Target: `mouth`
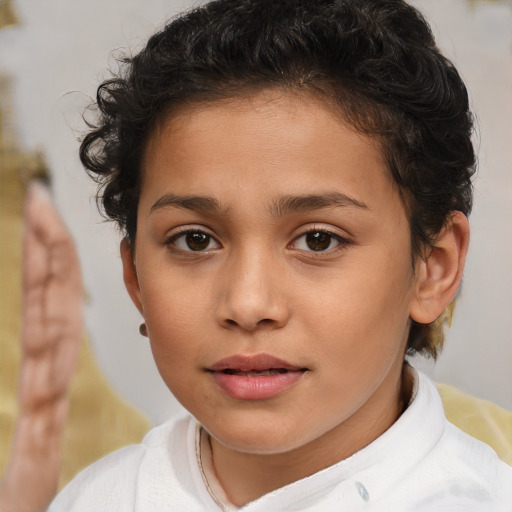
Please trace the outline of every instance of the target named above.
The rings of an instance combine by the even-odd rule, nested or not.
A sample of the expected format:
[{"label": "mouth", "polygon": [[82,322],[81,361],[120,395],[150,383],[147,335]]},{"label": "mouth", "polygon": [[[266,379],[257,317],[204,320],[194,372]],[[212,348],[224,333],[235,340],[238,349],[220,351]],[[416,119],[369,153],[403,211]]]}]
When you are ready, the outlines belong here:
[{"label": "mouth", "polygon": [[298,383],[309,369],[295,365],[266,354],[256,355],[236,355],[220,360],[206,370],[212,375],[213,380],[223,392],[231,398],[239,400],[263,400],[275,397]]},{"label": "mouth", "polygon": [[225,373],[231,375],[257,376],[264,375],[274,375],[283,374],[288,372],[307,371],[307,368],[296,365],[275,357],[271,355],[262,353],[263,354],[248,355],[238,354],[222,359],[218,361],[208,368],[208,371]]},{"label": "mouth", "polygon": [[229,375],[247,376],[248,377],[255,376],[253,377],[262,376],[268,376],[284,374],[290,371],[306,371],[306,369],[290,370],[283,368],[271,368],[263,370],[252,370],[246,371],[234,369],[228,369],[222,370],[222,373]]}]

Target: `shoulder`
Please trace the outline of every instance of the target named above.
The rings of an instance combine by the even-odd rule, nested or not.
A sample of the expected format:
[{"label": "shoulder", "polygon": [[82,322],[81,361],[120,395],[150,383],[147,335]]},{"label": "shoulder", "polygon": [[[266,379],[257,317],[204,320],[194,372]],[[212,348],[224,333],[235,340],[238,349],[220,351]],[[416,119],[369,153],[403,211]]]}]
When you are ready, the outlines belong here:
[{"label": "shoulder", "polygon": [[77,510],[84,512],[95,510],[108,510],[114,512],[129,509],[136,482],[139,465],[144,456],[145,449],[142,444],[124,447],[104,457],[81,471],[61,492],[50,506],[49,512],[69,512]]},{"label": "shoulder", "polygon": [[467,512],[512,512],[512,467],[501,461],[490,447],[466,434],[447,421],[445,429],[438,443],[427,453],[425,457],[411,472],[403,482],[404,488],[410,491],[415,511],[442,511],[463,510]]},{"label": "shoulder", "polygon": [[487,444],[493,448],[501,459],[512,465],[512,412],[486,400],[464,393],[458,389],[448,385],[436,383],[436,387],[442,398],[447,419],[463,431]]},{"label": "shoulder", "polygon": [[446,419],[438,393],[433,384],[424,376],[420,375],[419,380],[418,401],[423,405],[417,409],[425,419],[428,414],[439,416],[439,435],[432,438],[433,442],[408,477],[410,488],[418,488],[418,510],[436,510],[437,504],[447,505],[450,511],[449,505],[464,504],[466,511],[499,512],[512,510],[512,467],[500,460],[493,449],[486,444],[470,436],[452,424]]},{"label": "shoulder", "polygon": [[[486,489],[491,496],[501,496],[505,494],[510,498],[509,507],[512,511],[512,467],[499,458],[491,443],[486,443],[467,433],[451,422],[448,418],[444,417],[444,431],[433,453],[448,470],[459,478],[465,478],[472,483],[473,488],[480,486]],[[444,412],[448,409],[460,409],[465,410],[467,416],[477,416],[486,417],[491,406],[497,409],[499,407],[488,404],[484,409],[481,404],[478,409],[474,407],[468,408],[467,402],[470,398],[459,393],[455,402],[448,405],[446,401],[443,402]],[[494,431],[496,437],[500,436],[501,432],[497,427]],[[472,402],[478,402],[473,397]],[[454,393],[452,391],[452,402]]]},{"label": "shoulder", "polygon": [[123,512],[133,509],[139,484],[139,476],[142,466],[146,470],[155,466],[154,459],[159,457],[169,450],[163,449],[171,443],[177,446],[185,444],[184,436],[189,428],[190,418],[186,417],[171,420],[149,431],[140,444],[127,446],[113,452],[84,469],[65,487],[50,506],[48,512],[85,512],[103,510],[111,512]]},{"label": "shoulder", "polygon": [[[509,506],[512,510],[512,467],[500,459],[492,448],[483,442],[467,434],[446,420],[446,425],[444,433],[437,448],[437,456],[440,462],[444,463],[456,477],[460,479],[464,478],[471,482],[474,488],[479,486],[488,492],[490,496],[502,496],[506,494],[509,498]],[[446,461],[450,461],[449,465]]]}]

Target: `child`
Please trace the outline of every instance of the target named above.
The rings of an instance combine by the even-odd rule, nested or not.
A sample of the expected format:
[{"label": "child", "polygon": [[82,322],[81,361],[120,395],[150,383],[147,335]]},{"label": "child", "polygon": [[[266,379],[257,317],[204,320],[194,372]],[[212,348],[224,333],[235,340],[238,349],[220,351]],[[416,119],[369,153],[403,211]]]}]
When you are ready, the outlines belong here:
[{"label": "child", "polygon": [[441,319],[460,286],[469,237],[467,217],[472,203],[471,181],[475,160],[471,142],[472,122],[466,90],[455,68],[438,52],[428,25],[418,12],[401,0],[218,0],[178,18],[153,37],[118,77],[101,84],[98,93],[99,122],[81,144],[81,161],[100,185],[100,200],[106,215],[117,222],[125,235],[121,248],[126,288],[144,318],[140,333],[149,337],[156,364],[166,384],[191,415],[153,428],[140,445],[123,448],[88,468],[67,487],[50,508],[51,512],[91,511],[319,510],[425,511],[470,510],[505,512],[512,509],[512,469],[498,459],[492,450],[446,423],[439,396],[427,378],[405,363],[405,354],[424,353],[435,357],[442,342]]}]

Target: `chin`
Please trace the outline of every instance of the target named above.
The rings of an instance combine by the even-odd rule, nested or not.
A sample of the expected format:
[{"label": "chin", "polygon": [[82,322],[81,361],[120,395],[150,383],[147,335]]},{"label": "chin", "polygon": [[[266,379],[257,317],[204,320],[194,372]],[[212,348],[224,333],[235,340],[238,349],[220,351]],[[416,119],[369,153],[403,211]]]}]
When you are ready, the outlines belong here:
[{"label": "chin", "polygon": [[220,443],[228,448],[241,453],[247,453],[261,455],[271,455],[289,452],[300,447],[310,441],[301,437],[297,429],[296,425],[286,426],[275,421],[253,420],[245,422],[229,422],[230,428],[226,429],[224,424],[217,429],[215,425],[203,425],[208,432]]},{"label": "chin", "polygon": [[212,436],[220,443],[232,450],[241,453],[257,455],[276,455],[289,452],[301,446],[301,443],[294,439],[293,441],[285,442],[278,440],[269,439],[267,433],[262,435],[267,437],[263,440],[261,437],[252,439],[244,438],[220,438],[217,436]]}]

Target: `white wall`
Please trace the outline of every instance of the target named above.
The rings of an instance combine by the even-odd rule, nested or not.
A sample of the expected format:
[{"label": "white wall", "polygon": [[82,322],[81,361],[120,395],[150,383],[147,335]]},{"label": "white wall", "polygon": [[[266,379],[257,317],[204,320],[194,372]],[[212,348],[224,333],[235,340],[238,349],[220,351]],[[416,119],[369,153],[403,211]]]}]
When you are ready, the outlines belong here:
[{"label": "white wall", "polygon": [[469,88],[473,107],[478,118],[479,132],[477,143],[479,158],[479,170],[475,185],[475,206],[471,217],[472,239],[462,292],[453,326],[449,333],[445,349],[434,371],[436,379],[452,383],[469,392],[495,401],[512,410],[512,131],[509,123],[512,118],[512,1],[418,0],[417,4],[431,21],[439,45],[456,64]]},{"label": "white wall", "polygon": [[[42,148],[54,175],[56,200],[77,241],[90,300],[87,309],[87,322],[92,343],[100,363],[114,387],[126,398],[149,414],[154,422],[160,422],[178,407],[155,371],[147,341],[138,334],[139,317],[123,289],[118,251],[119,236],[97,214],[92,196],[93,188],[78,162],[76,139],[82,127],[80,113],[113,59],[111,49],[137,49],[148,35],[172,14],[193,4],[185,0],[18,0],[14,3],[23,25],[0,31],[0,68],[13,76],[14,121],[25,149]],[[439,44],[458,66],[470,89],[481,129],[480,152],[480,171],[475,190],[475,208],[472,218],[472,244],[463,291],[453,328],[449,332],[446,348],[435,368],[429,363],[423,365],[437,378],[512,409],[512,169],[512,142],[509,124],[512,117],[512,3],[507,0],[415,0],[432,22]]]}]

